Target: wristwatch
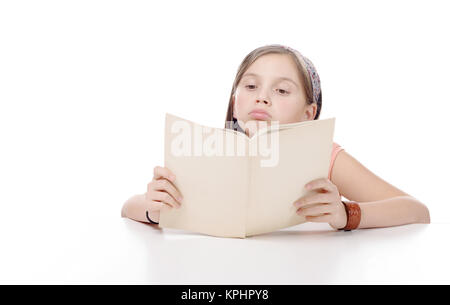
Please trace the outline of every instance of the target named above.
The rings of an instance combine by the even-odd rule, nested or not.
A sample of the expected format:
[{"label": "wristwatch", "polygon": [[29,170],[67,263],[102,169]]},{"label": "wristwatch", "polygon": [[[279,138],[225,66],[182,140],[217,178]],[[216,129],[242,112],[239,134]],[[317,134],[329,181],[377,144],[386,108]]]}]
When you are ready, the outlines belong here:
[{"label": "wristwatch", "polygon": [[343,205],[344,204],[347,216],[347,225],[339,230],[350,231],[356,229],[357,229],[360,223],[361,217],[361,210],[359,205],[358,202],[354,201],[342,201]]}]

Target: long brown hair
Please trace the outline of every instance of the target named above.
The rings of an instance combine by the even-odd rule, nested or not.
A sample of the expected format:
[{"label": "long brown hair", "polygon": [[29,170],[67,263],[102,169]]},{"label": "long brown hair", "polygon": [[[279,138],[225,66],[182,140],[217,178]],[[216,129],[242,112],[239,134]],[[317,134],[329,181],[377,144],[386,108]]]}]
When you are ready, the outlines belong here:
[{"label": "long brown hair", "polygon": [[[279,44],[273,44],[260,47],[250,52],[244,59],[240,65],[237,72],[232,88],[229,100],[225,123],[225,128],[243,131],[242,130],[237,123],[236,119],[233,118],[233,97],[241,79],[243,75],[253,62],[257,60],[260,57],[267,54],[285,54],[290,55],[296,64],[298,69],[301,81],[306,93],[306,101],[308,105],[314,103],[312,83],[307,70],[306,65],[301,55],[296,51]],[[314,120],[318,119],[320,115],[322,100],[322,91],[321,89],[317,105],[317,111]]]}]

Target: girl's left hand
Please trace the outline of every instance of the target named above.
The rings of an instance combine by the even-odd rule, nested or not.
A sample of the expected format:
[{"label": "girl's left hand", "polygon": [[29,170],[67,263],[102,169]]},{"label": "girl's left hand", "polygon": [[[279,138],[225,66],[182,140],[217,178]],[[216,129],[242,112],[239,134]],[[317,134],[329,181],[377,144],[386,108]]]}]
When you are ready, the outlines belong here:
[{"label": "girl's left hand", "polygon": [[308,190],[315,190],[316,192],[311,195],[302,197],[298,200],[294,202],[294,206],[298,208],[296,212],[297,214],[305,217],[307,221],[316,222],[326,222],[335,229],[339,229],[345,227],[347,222],[347,217],[344,204],[342,202],[337,186],[331,182],[328,178],[320,178],[309,182],[305,187]]}]

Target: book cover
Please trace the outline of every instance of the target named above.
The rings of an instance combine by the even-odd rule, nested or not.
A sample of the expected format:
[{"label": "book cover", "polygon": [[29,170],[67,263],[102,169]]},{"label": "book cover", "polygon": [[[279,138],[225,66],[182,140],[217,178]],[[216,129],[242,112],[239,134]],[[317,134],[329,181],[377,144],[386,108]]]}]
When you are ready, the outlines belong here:
[{"label": "book cover", "polygon": [[174,115],[166,113],[165,122],[164,155],[164,166],[170,169],[176,176],[174,184],[184,198],[180,209],[162,210],[160,214],[159,227],[179,229],[221,237],[233,237],[242,238],[274,231],[306,222],[304,218],[297,214],[293,202],[309,192],[303,186],[311,180],[327,177],[331,158],[335,122],[335,118],[307,121],[295,123],[262,125],[251,138],[241,132],[229,129],[208,127]]}]

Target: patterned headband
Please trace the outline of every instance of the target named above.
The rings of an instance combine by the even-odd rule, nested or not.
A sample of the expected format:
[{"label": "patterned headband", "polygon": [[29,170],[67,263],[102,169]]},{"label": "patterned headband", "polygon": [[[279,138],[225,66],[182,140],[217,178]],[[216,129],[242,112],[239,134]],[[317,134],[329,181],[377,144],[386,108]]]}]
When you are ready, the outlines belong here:
[{"label": "patterned headband", "polygon": [[304,62],[306,66],[311,82],[313,90],[313,98],[315,103],[318,103],[321,89],[320,80],[319,76],[314,66],[310,60],[304,56],[298,51],[292,48],[283,45],[282,47],[294,53],[295,54],[300,55],[300,57]]}]

